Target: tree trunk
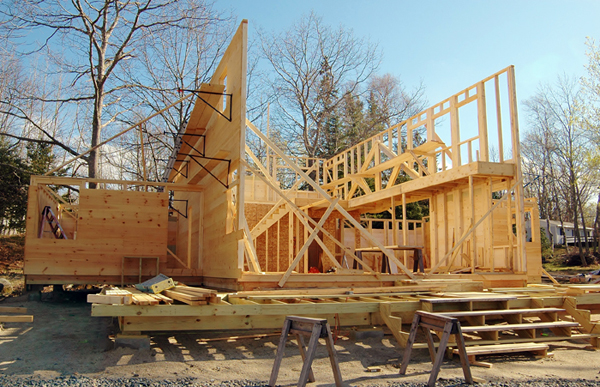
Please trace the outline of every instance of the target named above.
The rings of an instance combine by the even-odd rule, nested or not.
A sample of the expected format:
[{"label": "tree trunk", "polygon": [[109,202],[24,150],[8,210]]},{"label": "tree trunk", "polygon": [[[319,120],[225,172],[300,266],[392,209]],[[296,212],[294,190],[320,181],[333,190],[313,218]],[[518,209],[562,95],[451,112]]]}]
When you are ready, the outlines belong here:
[{"label": "tree trunk", "polygon": [[582,266],[587,266],[587,262],[584,254],[583,247],[581,241],[579,229],[578,214],[578,206],[577,193],[575,187],[575,180],[573,171],[571,171],[570,183],[572,199],[574,202],[572,207],[573,211],[574,229],[575,234],[575,238],[577,245]]},{"label": "tree trunk", "polygon": [[594,239],[593,250],[595,255],[598,251],[598,240],[600,225],[600,192],[599,192],[597,201],[596,210],[596,215],[593,228],[594,230],[593,241]]},{"label": "tree trunk", "polygon": [[581,217],[582,224],[583,228],[583,235],[585,242],[586,255],[590,254],[589,246],[587,236],[587,230],[585,220],[584,213],[581,201],[580,195],[578,195],[577,200]]},{"label": "tree trunk", "polygon": [[[98,89],[96,95],[92,120],[92,127],[91,146],[92,148],[98,145],[101,141],[102,120],[101,119],[103,107],[103,89]],[[90,152],[88,164],[88,176],[91,178],[98,178],[100,152],[98,148]],[[91,189],[96,188],[97,184],[95,183],[89,183],[89,188]]]}]

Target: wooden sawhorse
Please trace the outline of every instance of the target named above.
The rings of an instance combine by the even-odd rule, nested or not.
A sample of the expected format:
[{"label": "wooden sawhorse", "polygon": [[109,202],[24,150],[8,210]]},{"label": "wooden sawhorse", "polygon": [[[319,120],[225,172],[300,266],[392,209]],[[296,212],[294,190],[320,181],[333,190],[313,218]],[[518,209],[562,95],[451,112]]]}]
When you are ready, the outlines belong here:
[{"label": "wooden sawhorse", "polygon": [[[330,327],[326,319],[320,319],[292,316],[286,316],[279,343],[276,354],[276,358],[269,381],[269,386],[275,387],[281,363],[284,353],[285,344],[289,333],[295,334],[297,340],[301,355],[304,362],[298,383],[298,387],[304,387],[308,381],[314,382],[315,380],[311,366],[314,358],[319,337],[325,339],[334,376],[336,387],[342,387],[342,378],[337,359]],[[304,336],[310,337],[307,350],[305,349]]]},{"label": "wooden sawhorse", "polygon": [[[473,380],[462,334],[460,323],[457,318],[454,318],[422,311],[416,311],[415,313],[400,370],[400,374],[405,375],[412,349],[417,333],[419,325],[425,334],[433,366],[428,383],[428,387],[434,387],[443,359],[451,333],[455,335],[456,343],[458,350],[465,379],[468,384],[473,384]],[[431,330],[438,332],[443,332],[437,352],[436,352],[432,335]]]}]

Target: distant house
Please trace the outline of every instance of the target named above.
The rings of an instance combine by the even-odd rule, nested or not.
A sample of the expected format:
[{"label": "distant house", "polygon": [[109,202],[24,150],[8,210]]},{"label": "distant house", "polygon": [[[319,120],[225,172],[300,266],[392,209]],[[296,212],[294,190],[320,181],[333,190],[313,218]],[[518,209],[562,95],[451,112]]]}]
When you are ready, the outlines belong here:
[{"label": "distant house", "polygon": [[[546,219],[540,219],[540,226],[545,232],[547,237],[556,245],[565,245],[565,238],[568,245],[572,245],[576,243],[575,230],[574,224],[569,222],[563,222],[564,228],[561,228],[561,222],[554,220],[547,221]],[[592,227],[587,227],[586,230],[588,243],[593,241],[594,231]],[[579,225],[581,241],[585,242],[583,225]],[[549,222],[549,230],[547,227]]]}]

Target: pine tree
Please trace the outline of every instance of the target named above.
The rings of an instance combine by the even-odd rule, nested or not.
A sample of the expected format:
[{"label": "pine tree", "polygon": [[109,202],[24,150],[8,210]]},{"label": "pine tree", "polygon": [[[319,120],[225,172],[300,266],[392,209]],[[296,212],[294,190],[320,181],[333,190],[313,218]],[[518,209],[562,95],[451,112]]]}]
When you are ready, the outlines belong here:
[{"label": "pine tree", "polygon": [[6,140],[0,138],[0,175],[2,178],[2,184],[0,184],[0,232],[7,230],[14,230],[23,231],[25,227],[25,220],[27,204],[27,190],[30,175],[27,169],[27,164],[19,157],[18,148],[14,145],[9,144]]}]

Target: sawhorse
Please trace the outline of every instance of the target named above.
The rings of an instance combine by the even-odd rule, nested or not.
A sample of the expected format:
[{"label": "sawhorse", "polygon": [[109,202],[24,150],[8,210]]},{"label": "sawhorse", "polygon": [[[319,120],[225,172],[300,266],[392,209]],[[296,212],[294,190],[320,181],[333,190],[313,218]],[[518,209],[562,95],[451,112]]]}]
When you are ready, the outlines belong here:
[{"label": "sawhorse", "polygon": [[[413,344],[415,340],[419,326],[421,327],[426,336],[430,355],[433,365],[428,384],[429,387],[434,387],[443,359],[449,339],[451,334],[455,335],[456,343],[458,350],[465,379],[468,384],[473,384],[473,380],[462,334],[460,323],[457,318],[434,314],[422,311],[416,311],[412,324],[400,371],[400,374],[405,375],[409,361]],[[436,352],[432,335],[431,330],[443,333],[441,337],[437,352]]]},{"label": "sawhorse", "polygon": [[[290,333],[294,334],[297,340],[301,356],[304,362],[298,383],[298,387],[304,387],[308,381],[314,382],[315,380],[311,366],[314,358],[319,337],[325,339],[334,376],[336,387],[342,387],[342,378],[337,359],[330,327],[326,319],[319,319],[294,316],[286,316],[279,343],[276,354],[276,357],[269,382],[269,386],[275,387],[281,363],[284,353],[285,345],[287,338]],[[307,350],[305,349],[304,336],[310,337]]]}]

